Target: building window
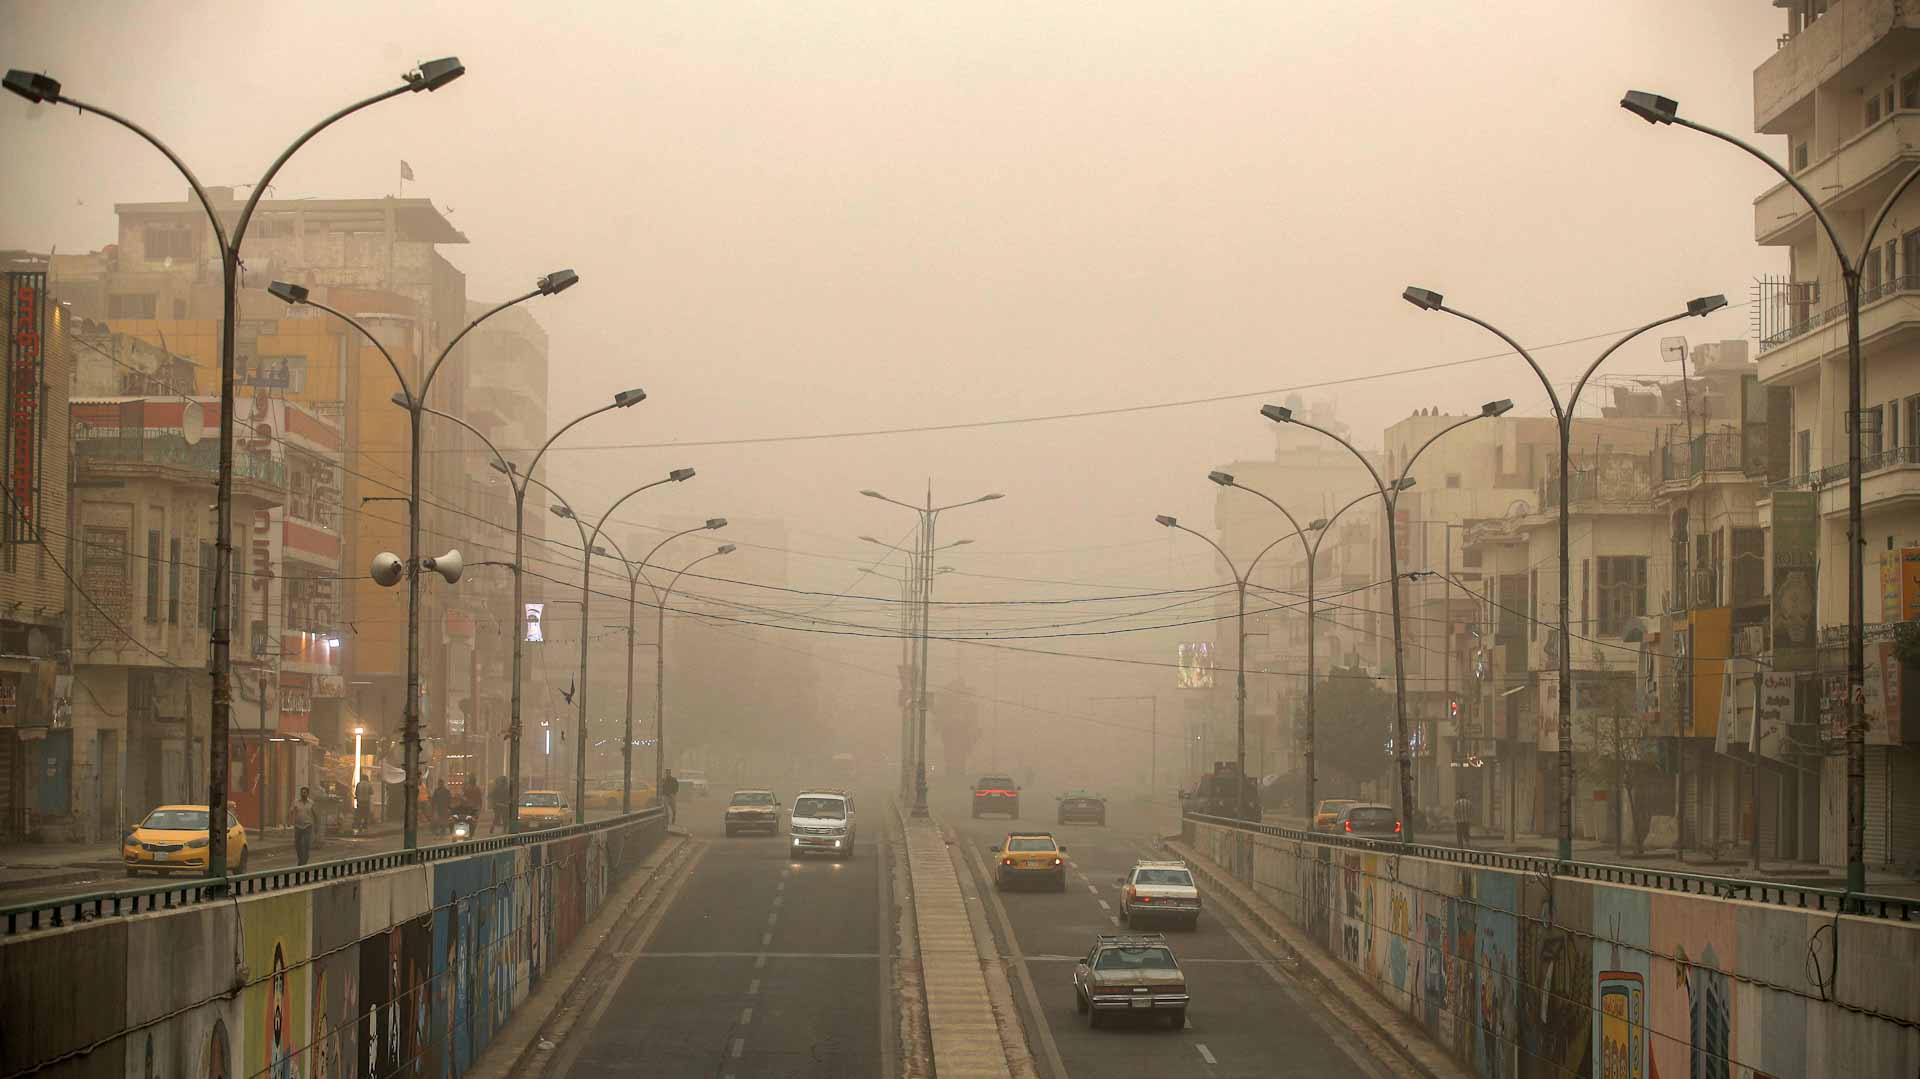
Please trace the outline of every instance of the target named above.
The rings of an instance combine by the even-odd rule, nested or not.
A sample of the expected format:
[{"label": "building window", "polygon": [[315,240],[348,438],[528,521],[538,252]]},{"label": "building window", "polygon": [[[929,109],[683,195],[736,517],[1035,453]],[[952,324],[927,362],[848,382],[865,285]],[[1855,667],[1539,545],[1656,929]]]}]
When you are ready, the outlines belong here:
[{"label": "building window", "polygon": [[1867,95],[1865,102],[1865,110],[1864,127],[1871,127],[1880,121],[1882,113],[1882,101],[1879,93],[1875,91]]},{"label": "building window", "polygon": [[1811,431],[1802,430],[1795,433],[1794,437],[1792,473],[1796,476],[1805,476],[1811,472]]},{"label": "building window", "polygon": [[1902,444],[1900,436],[1901,424],[1901,410],[1900,403],[1897,399],[1889,402],[1885,405],[1886,428],[1884,434],[1884,442],[1886,447],[1890,449],[1898,449]]},{"label": "building window", "polygon": [[1884,447],[1883,413],[1880,406],[1876,405],[1862,410],[1860,419],[1862,450],[1863,455],[1875,455],[1881,453]]},{"label": "building window", "polygon": [[1907,413],[1906,422],[1908,445],[1913,447],[1920,448],[1920,395],[1913,395],[1906,398],[1906,407]]},{"label": "building window", "polygon": [[1620,637],[1633,620],[1646,615],[1647,558],[1640,556],[1613,556],[1598,558],[1599,636]]},{"label": "building window", "polygon": [[1732,534],[1731,566],[1732,602],[1737,606],[1763,601],[1765,597],[1765,532],[1758,528],[1734,528]]},{"label": "building window", "polygon": [[1920,109],[1920,69],[1916,69],[1901,79],[1899,86],[1899,97],[1900,107],[1906,109]]},{"label": "building window", "polygon": [[1589,600],[1591,583],[1591,560],[1583,559],[1581,563],[1581,583],[1580,592],[1581,610],[1580,623],[1582,636],[1588,635],[1591,629],[1590,616],[1590,604]]},{"label": "building window", "polygon": [[109,294],[108,301],[108,317],[112,319],[151,319],[155,317],[157,299],[154,294],[122,294]]},{"label": "building window", "polygon": [[1867,253],[1861,265],[1863,291],[1871,292],[1880,288],[1884,280],[1882,269],[1882,252],[1878,247]]},{"label": "building window", "polygon": [[1900,239],[1901,250],[1900,261],[1906,268],[1908,280],[1904,286],[1909,288],[1920,287],[1920,227],[1903,234]]},{"label": "building window", "polygon": [[180,565],[181,544],[178,538],[169,540],[168,575],[168,623],[178,625],[180,608],[179,599],[181,570]]},{"label": "building window", "polygon": [[150,623],[158,622],[159,617],[161,554],[161,533],[157,530],[149,530],[147,534],[145,618]]},{"label": "building window", "polygon": [[1795,172],[1806,169],[1809,163],[1809,145],[1804,141],[1792,147],[1792,167]]},{"label": "building window", "polygon": [[1461,482],[1461,476],[1457,473],[1447,473],[1445,480],[1445,485],[1447,489],[1459,489]]}]

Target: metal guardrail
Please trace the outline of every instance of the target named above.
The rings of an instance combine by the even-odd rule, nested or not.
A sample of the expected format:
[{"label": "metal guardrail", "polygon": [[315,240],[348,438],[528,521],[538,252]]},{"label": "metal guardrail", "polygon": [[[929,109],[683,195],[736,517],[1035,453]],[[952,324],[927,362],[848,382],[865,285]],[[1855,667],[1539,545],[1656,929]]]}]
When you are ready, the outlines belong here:
[{"label": "metal guardrail", "polygon": [[1736,899],[1811,911],[1847,914],[1899,921],[1920,921],[1920,899],[1843,891],[1750,879],[1726,877],[1646,867],[1579,861],[1560,862],[1556,859],[1436,845],[1333,835],[1301,829],[1187,812],[1183,819],[1297,842],[1416,857],[1459,864],[1622,885],[1726,899]]},{"label": "metal guardrail", "polygon": [[79,923],[187,907],[279,891],[389,870],[536,844],[631,825],[667,822],[664,808],[653,807],[629,814],[590,822],[406,850],[391,851],[299,866],[260,870],[221,879],[203,878],[162,885],[73,895],[0,908],[0,939]]}]

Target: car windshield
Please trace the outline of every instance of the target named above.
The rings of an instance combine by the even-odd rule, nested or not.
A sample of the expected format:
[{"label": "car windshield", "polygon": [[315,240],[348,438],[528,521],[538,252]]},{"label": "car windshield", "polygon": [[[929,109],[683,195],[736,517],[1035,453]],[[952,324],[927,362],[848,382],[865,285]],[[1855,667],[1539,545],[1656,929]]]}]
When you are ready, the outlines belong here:
[{"label": "car windshield", "polygon": [[1167,885],[1192,886],[1192,879],[1188,871],[1184,869],[1158,868],[1138,869],[1135,879],[1135,884],[1152,885]]},{"label": "car windshield", "polygon": [[1385,807],[1356,807],[1348,811],[1347,815],[1350,820],[1372,822],[1389,822],[1395,819],[1395,814],[1392,809]]},{"label": "car windshield", "polygon": [[1055,843],[1051,838],[1041,837],[1011,837],[1006,844],[1006,850],[1011,851],[1053,851],[1057,849]]},{"label": "car windshield", "polygon": [[1164,947],[1143,947],[1116,947],[1102,950],[1097,957],[1095,969],[1103,971],[1158,970],[1176,969],[1171,951]]},{"label": "car windshield", "polygon": [[838,798],[824,797],[802,797],[796,801],[792,814],[797,817],[827,819],[844,819],[845,815],[844,801]]},{"label": "car windshield", "polygon": [[981,778],[976,784],[975,789],[986,790],[1010,790],[1014,788],[1014,782],[1010,777],[998,776],[987,776]]},{"label": "car windshield", "polygon": [[706,782],[706,777],[704,771],[696,770],[685,770],[683,769],[678,777],[684,780]]},{"label": "car windshield", "polygon": [[559,807],[563,804],[561,798],[557,793],[545,792],[530,792],[523,795],[520,801],[520,807],[542,807],[546,808]]},{"label": "car windshield", "polygon": [[772,793],[763,791],[757,792],[747,791],[749,792],[736,792],[731,800],[733,805],[771,805],[776,802]]},{"label": "car windshield", "polygon": [[1072,791],[1063,796],[1067,800],[1096,800],[1095,796],[1085,791]]},{"label": "car windshield", "polygon": [[206,810],[155,810],[142,823],[142,827],[157,830],[206,831],[208,818]]},{"label": "car windshield", "polygon": [[1328,812],[1337,813],[1345,807],[1355,804],[1354,802],[1341,800],[1327,800],[1322,803],[1322,812]]}]

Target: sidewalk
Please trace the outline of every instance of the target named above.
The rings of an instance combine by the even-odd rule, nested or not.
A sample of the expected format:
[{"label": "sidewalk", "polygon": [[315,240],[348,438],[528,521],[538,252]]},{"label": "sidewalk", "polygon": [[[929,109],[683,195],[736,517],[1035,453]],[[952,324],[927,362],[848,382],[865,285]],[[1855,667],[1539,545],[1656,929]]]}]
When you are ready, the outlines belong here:
[{"label": "sidewalk", "polygon": [[[117,842],[95,843],[18,843],[0,847],[0,895],[10,888],[58,884],[96,877],[103,871],[121,871],[124,867]],[[402,829],[401,822],[379,822],[361,836],[333,834],[314,849],[314,861],[324,861],[351,843],[400,836]],[[293,848],[292,828],[274,828],[268,834],[248,833],[250,858],[285,853]]]}]

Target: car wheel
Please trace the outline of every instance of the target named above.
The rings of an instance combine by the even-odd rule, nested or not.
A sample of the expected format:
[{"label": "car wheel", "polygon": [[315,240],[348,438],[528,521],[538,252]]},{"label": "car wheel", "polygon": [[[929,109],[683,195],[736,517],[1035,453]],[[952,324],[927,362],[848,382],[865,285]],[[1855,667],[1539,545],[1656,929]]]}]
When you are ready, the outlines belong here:
[{"label": "car wheel", "polygon": [[1123,901],[1118,917],[1121,927],[1132,928],[1133,924],[1132,915],[1127,905]]},{"label": "car wheel", "polygon": [[1198,927],[1199,917],[1200,916],[1196,915],[1191,918],[1187,919],[1185,923],[1185,929],[1190,932],[1196,932]]},{"label": "car wheel", "polygon": [[1104,1018],[1097,1009],[1093,1007],[1089,1000],[1086,1012],[1087,1025],[1091,1029],[1097,1029],[1103,1025]]},{"label": "car wheel", "polygon": [[244,844],[241,849],[240,856],[232,871],[235,873],[245,873],[250,855],[250,851]]},{"label": "car wheel", "polygon": [[1184,1029],[1186,1022],[1186,1008],[1182,1008],[1169,1012],[1170,1028],[1176,1031]]}]

